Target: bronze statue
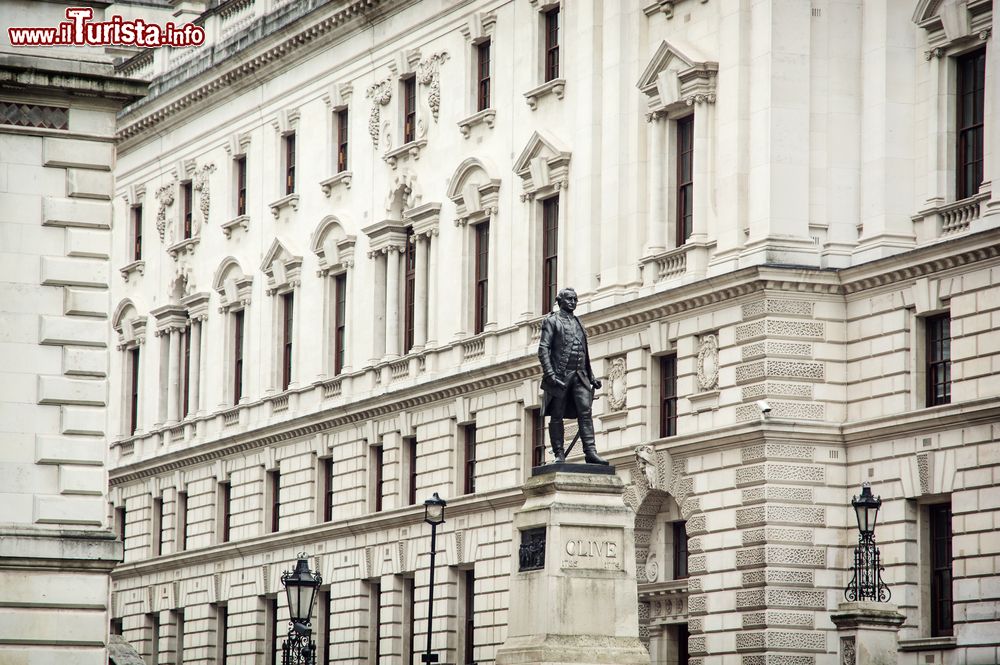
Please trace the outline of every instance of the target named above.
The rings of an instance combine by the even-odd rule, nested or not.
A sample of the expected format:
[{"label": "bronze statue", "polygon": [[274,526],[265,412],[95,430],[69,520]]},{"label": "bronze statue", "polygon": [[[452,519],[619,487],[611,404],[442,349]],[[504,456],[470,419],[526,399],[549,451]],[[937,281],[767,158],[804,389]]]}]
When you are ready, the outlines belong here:
[{"label": "bronze statue", "polygon": [[577,294],[573,288],[563,288],[556,297],[560,311],[547,315],[542,324],[538,353],[543,372],[541,387],[544,393],[541,415],[550,417],[549,426],[550,443],[557,463],[565,462],[563,418],[578,418],[579,433],[587,463],[607,465],[606,461],[597,455],[591,407],[595,391],[603,385],[594,375],[591,367],[585,330],[579,320],[573,313],[577,304]]}]

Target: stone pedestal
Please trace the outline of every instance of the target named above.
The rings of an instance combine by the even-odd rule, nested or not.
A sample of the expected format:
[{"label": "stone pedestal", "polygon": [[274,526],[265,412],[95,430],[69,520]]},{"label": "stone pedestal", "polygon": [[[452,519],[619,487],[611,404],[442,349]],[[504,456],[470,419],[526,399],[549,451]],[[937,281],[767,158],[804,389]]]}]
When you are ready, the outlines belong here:
[{"label": "stone pedestal", "polygon": [[572,472],[558,470],[533,476],[524,486],[525,504],[514,516],[514,551],[511,565],[510,604],[507,639],[496,653],[497,665],[556,664],[649,664],[649,655],[638,639],[638,611],[632,515],[623,502],[624,483],[614,474],[586,472],[589,465],[573,465],[581,468]]},{"label": "stone pedestal", "polygon": [[837,611],[831,615],[831,619],[838,629],[840,660],[841,665],[890,665],[898,662],[898,630],[905,618],[893,604],[868,602],[840,603]]}]

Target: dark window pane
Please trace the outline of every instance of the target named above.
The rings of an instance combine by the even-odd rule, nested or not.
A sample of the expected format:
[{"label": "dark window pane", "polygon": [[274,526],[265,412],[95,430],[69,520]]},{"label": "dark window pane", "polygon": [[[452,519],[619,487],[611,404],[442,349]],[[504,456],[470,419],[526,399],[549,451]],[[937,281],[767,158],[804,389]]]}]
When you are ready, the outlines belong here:
[{"label": "dark window pane", "polygon": [[984,48],[959,57],[956,62],[957,72],[957,84],[956,97],[958,106],[956,115],[958,123],[956,181],[956,198],[960,200],[977,194],[983,179],[984,97],[985,99],[985,66],[986,52]]},{"label": "dark window pane", "polygon": [[925,361],[926,379],[926,406],[933,406],[950,403],[950,318],[948,314],[943,314],[937,316],[929,317],[924,321],[925,329],[926,357]]},{"label": "dark window pane", "polygon": [[693,116],[688,116],[677,121],[677,158],[676,195],[677,204],[676,217],[676,243],[678,247],[684,244],[690,236],[693,230],[693,156],[694,150],[693,139],[694,121]]},{"label": "dark window pane", "polygon": [[928,506],[930,533],[931,597],[931,636],[947,636],[953,634],[952,587],[952,546],[951,503]]}]

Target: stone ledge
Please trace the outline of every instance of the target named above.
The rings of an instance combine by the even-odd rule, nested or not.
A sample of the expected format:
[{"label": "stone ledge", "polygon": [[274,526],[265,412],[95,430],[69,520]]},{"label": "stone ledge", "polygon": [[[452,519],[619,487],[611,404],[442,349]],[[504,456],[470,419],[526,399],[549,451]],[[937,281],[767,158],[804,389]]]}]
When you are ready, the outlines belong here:
[{"label": "stone ledge", "polygon": [[245,215],[240,215],[229,221],[222,223],[220,226],[226,238],[230,238],[234,230],[241,227],[244,231],[248,231],[250,219],[249,215],[243,214]]},{"label": "stone ledge", "polygon": [[427,139],[419,139],[405,143],[397,148],[387,151],[382,158],[395,170],[398,159],[408,157],[415,161],[419,160],[420,151],[427,145]]},{"label": "stone ledge", "polygon": [[496,114],[497,112],[495,108],[487,108],[457,122],[457,124],[464,138],[468,139],[471,134],[472,128],[478,125],[485,125],[490,129],[494,128]]},{"label": "stone ledge", "polygon": [[538,100],[553,93],[559,99],[563,100],[566,82],[565,78],[557,78],[546,82],[524,93],[528,105],[531,110],[537,109]]},{"label": "stone ledge", "polygon": [[333,189],[338,186],[341,185],[348,189],[351,187],[352,178],[353,176],[351,170],[344,170],[324,180],[319,183],[325,196],[329,197]]},{"label": "stone ledge", "polygon": [[69,570],[90,569],[109,570],[122,560],[122,543],[111,531],[50,528],[9,527],[0,529],[0,568],[57,568],[62,571]]},{"label": "stone ledge", "polygon": [[134,273],[140,276],[144,274],[145,266],[145,260],[136,260],[120,268],[119,271],[124,281],[127,283]]},{"label": "stone ledge", "polygon": [[946,636],[944,637],[927,637],[911,639],[901,639],[899,642],[900,651],[912,652],[915,651],[931,651],[953,649],[957,647],[957,638],[953,636]]},{"label": "stone ledge", "polygon": [[272,215],[275,219],[279,218],[282,209],[289,207],[293,210],[297,211],[299,202],[299,194],[295,193],[291,193],[269,204]]}]

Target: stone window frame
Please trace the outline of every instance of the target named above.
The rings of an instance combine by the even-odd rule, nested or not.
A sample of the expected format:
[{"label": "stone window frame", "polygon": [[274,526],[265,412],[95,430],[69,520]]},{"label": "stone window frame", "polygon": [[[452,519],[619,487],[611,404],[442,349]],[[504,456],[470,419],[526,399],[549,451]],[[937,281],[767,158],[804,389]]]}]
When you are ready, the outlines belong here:
[{"label": "stone window frame", "polygon": [[[350,81],[338,84],[331,85],[322,98],[326,108],[326,114],[327,154],[326,172],[332,175],[319,182],[324,194],[328,198],[336,188],[343,187],[349,190],[352,180],[352,148],[356,143],[351,131],[350,125],[355,115],[352,108],[353,87]],[[342,111],[347,113],[347,150],[346,169],[339,169],[339,144]]]},{"label": "stone window frame", "polygon": [[[129,187],[124,195],[127,233],[125,235],[125,255],[128,259],[127,263],[118,270],[126,283],[134,274],[143,275],[145,267],[143,256],[150,252],[149,234],[146,233],[145,224],[147,212],[146,200],[146,188],[144,183],[136,183]],[[135,247],[136,243],[135,234],[136,210],[140,210],[141,248],[142,252],[138,258],[135,254]]]},{"label": "stone window frame", "polygon": [[[980,216],[980,205],[989,199],[992,187],[989,174],[996,170],[988,146],[984,146],[985,172],[978,194],[962,199],[957,199],[957,112],[958,58],[984,47],[988,50],[996,45],[992,33],[992,13],[989,2],[973,2],[968,5],[945,6],[938,0],[920,0],[911,19],[922,31],[926,48],[923,53],[928,83],[926,96],[928,140],[926,171],[926,199],[914,216],[918,241],[928,241],[969,229],[969,221]],[[989,123],[988,107],[985,122]],[[987,71],[987,86],[991,75]],[[992,130],[987,126],[987,138]]]},{"label": "stone window frame", "polygon": [[[125,406],[119,415],[119,439],[126,439],[141,435],[143,431],[143,372],[145,363],[142,349],[145,345],[146,337],[147,317],[139,314],[132,300],[127,298],[119,303],[112,317],[112,326],[118,337],[117,349],[121,360],[119,371],[120,371],[122,396],[118,403]],[[132,400],[131,396],[132,378],[132,360],[131,353],[137,350],[139,359],[138,378],[139,389],[138,394],[139,401],[136,405],[136,429],[130,432]],[[127,317],[131,311],[135,316]]]},{"label": "stone window frame", "polygon": [[461,277],[460,294],[462,331],[468,330],[475,334],[475,264],[471,258],[476,245],[476,227],[482,223],[490,224],[487,294],[487,319],[484,323],[482,332],[491,332],[497,329],[496,305],[497,243],[500,179],[492,175],[495,171],[492,166],[477,158],[467,158],[458,167],[449,181],[447,196],[455,205],[455,226],[460,228],[462,233]]},{"label": "stone window frame", "polygon": [[[522,189],[520,201],[528,203],[528,227],[531,231],[528,238],[527,267],[529,287],[529,300],[526,306],[526,315],[531,319],[551,312],[541,304],[541,294],[544,277],[542,273],[543,235],[543,206],[546,199],[560,197],[557,224],[560,231],[557,243],[557,256],[568,256],[566,242],[570,199],[560,196],[569,185],[569,170],[572,154],[550,135],[541,131],[535,131],[530,138],[514,164],[513,171],[521,179]],[[557,262],[557,284],[566,285],[567,265],[566,260]]]},{"label": "stone window frame", "polygon": [[[317,276],[323,279],[323,299],[324,305],[322,342],[323,374],[327,376],[337,376],[351,371],[351,324],[350,319],[355,259],[356,236],[347,232],[353,226],[337,215],[326,215],[311,236],[310,249],[317,257],[318,267]],[[344,354],[345,358],[341,358],[341,368],[337,368],[336,332],[337,326],[337,281],[340,277],[345,280],[346,297]]]},{"label": "stone window frame", "polygon": [[[271,121],[273,132],[272,146],[275,161],[279,166],[278,172],[279,176],[274,182],[276,197],[269,205],[273,217],[277,220],[282,218],[283,213],[289,215],[288,210],[297,211],[303,182],[301,170],[296,163],[295,182],[294,190],[290,193],[286,191],[287,184],[286,180],[287,170],[286,140],[288,136],[297,136],[301,114],[298,108],[281,110]],[[299,146],[297,141],[296,146],[296,162],[301,162]]]},{"label": "stone window frame", "polygon": [[[494,10],[486,12],[476,12],[459,28],[466,42],[465,52],[468,53],[465,76],[469,83],[468,92],[465,96],[465,117],[457,123],[461,132],[466,139],[470,136],[473,127],[484,125],[489,129],[493,129],[497,112],[496,96],[494,83],[496,68],[496,41],[495,37],[497,17],[497,12]],[[490,43],[490,104],[480,110],[478,100],[478,49],[485,41]]]},{"label": "stone window frame", "polygon": [[[242,312],[244,317],[243,334],[243,355],[245,360],[247,348],[247,332],[249,328],[249,315],[253,290],[253,275],[246,275],[238,261],[230,255],[220,263],[213,278],[213,288],[219,296],[218,313],[225,315],[223,352],[225,368],[224,376],[232,378],[223,382],[223,398],[222,405],[235,405],[235,329],[236,323],[234,315],[238,312]],[[237,405],[248,401],[246,362],[241,379],[241,397]]]},{"label": "stone window frame", "polygon": [[[228,158],[229,171],[227,175],[227,181],[232,185],[232,196],[228,197],[229,202],[228,211],[229,220],[220,225],[226,238],[230,238],[233,230],[238,227],[248,231],[250,219],[250,205],[249,201],[251,189],[249,185],[249,175],[251,136],[249,132],[232,134],[225,147]],[[247,180],[245,184],[246,193],[244,203],[245,208],[244,213],[240,213],[238,201],[239,197],[239,188],[237,164],[238,160],[243,160]]]},{"label": "stone window frame", "polygon": [[[636,85],[645,97],[647,105],[646,119],[651,126],[650,160],[660,166],[649,170],[649,190],[651,198],[647,222],[646,253],[651,256],[693,245],[704,244],[708,222],[707,195],[714,187],[713,174],[703,163],[713,153],[717,134],[715,111],[719,63],[687,47],[682,49],[666,40],[662,40],[645,67]],[[693,162],[692,233],[683,243],[678,243],[677,169],[678,165],[678,122],[692,117]],[[706,168],[707,181],[699,182],[699,167]],[[699,146],[704,146],[704,155],[699,154]]]},{"label": "stone window frame", "polygon": [[[270,345],[271,353],[268,392],[283,392],[287,389],[281,387],[283,380],[283,346],[285,342],[284,319],[285,296],[290,295],[297,301],[301,282],[302,257],[291,253],[283,242],[276,238],[265,255],[260,268],[265,278],[265,294],[272,298],[270,339],[275,342]],[[302,307],[293,307],[292,316],[291,367],[288,389],[296,389],[301,382],[300,370],[301,352]]]},{"label": "stone window frame", "polygon": [[[560,100],[564,98],[566,83],[566,45],[565,38],[568,33],[566,29],[567,5],[566,0],[529,0],[534,12],[531,23],[532,36],[531,43],[535,45],[532,49],[532,78],[536,83],[532,89],[524,93],[529,108],[535,110],[540,99],[553,95]],[[547,13],[558,9],[560,24],[558,75],[551,79],[547,79],[546,70],[546,38],[545,25]]]},{"label": "stone window frame", "polygon": [[927,404],[926,343],[926,322],[928,318],[950,313],[950,280],[936,280],[922,278],[917,280],[911,288],[902,292],[908,319],[907,343],[908,349],[910,409],[915,412],[930,408]]}]

